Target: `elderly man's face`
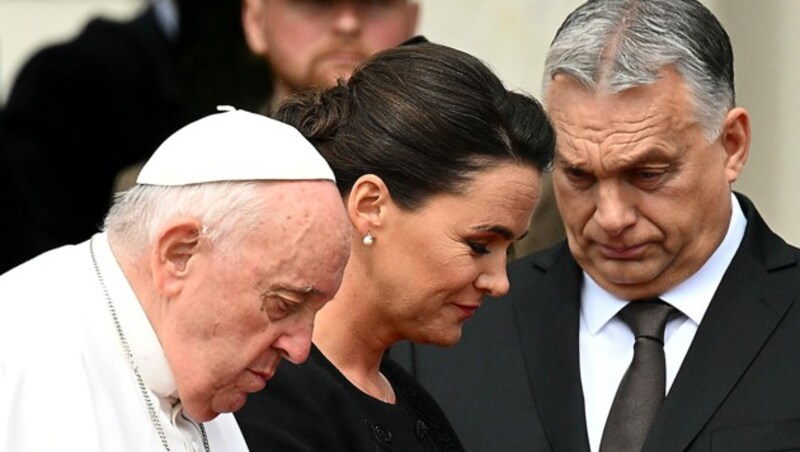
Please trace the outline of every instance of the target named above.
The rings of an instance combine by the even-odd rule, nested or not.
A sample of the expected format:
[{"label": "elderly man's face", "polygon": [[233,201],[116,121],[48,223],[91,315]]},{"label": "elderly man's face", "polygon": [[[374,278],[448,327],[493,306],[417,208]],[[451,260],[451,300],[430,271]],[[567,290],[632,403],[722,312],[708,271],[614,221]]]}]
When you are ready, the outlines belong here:
[{"label": "elderly man's face", "polygon": [[238,246],[239,259],[232,262],[221,258],[219,252],[207,247],[188,258],[186,280],[178,294],[165,303],[159,335],[174,373],[180,398],[187,412],[199,421],[210,420],[220,413],[237,411],[245,402],[247,394],[261,390],[272,376],[282,357],[296,363],[303,362],[308,356],[315,313],[337,292],[349,253],[349,224],[340,196],[333,183],[325,181],[281,182],[264,194],[272,197],[269,212],[264,212],[261,227],[243,233],[244,241]]},{"label": "elderly man's face", "polygon": [[742,109],[731,110],[722,135],[711,143],[707,140],[693,113],[691,98],[682,80],[675,72],[667,70],[658,82],[615,94],[593,93],[565,75],[557,75],[548,89],[548,108],[557,132],[557,152],[553,181],[560,212],[565,223],[570,248],[578,263],[603,287],[621,298],[632,299],[658,295],[689,277],[703,265],[724,238],[731,216],[730,185],[737,178],[746,158],[750,129]]},{"label": "elderly man's face", "polygon": [[411,36],[416,29],[418,5],[415,1],[400,0],[245,0],[243,16],[244,27],[251,49],[258,54],[265,55],[277,80],[276,95],[283,96],[293,91],[311,86],[324,87],[332,86],[338,77],[349,77],[356,65],[376,52],[397,45]]}]

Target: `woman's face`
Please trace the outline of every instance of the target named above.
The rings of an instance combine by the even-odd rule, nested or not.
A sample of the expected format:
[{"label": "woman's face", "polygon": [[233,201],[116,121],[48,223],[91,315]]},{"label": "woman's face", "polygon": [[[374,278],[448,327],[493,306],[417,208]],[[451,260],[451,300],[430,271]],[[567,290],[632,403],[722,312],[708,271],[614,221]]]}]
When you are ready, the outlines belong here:
[{"label": "woman's face", "polygon": [[507,292],[509,285],[506,273],[507,252],[511,244],[525,234],[540,193],[540,178],[537,169],[508,162],[475,175],[461,194],[441,194],[428,199],[422,208],[410,212],[399,209],[395,204],[389,203],[386,219],[374,233],[375,242],[367,253],[372,262],[366,275],[375,291],[385,319],[401,337],[421,343],[452,345],[460,339],[462,324],[476,313],[485,295],[500,296]]}]

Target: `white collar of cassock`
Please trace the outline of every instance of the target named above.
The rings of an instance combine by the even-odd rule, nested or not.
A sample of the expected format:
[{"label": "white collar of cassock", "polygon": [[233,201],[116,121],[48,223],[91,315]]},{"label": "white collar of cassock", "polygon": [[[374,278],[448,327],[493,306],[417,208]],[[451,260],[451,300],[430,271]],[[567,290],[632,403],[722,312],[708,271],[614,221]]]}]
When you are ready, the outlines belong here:
[{"label": "white collar of cassock", "polygon": [[[720,282],[740,245],[747,225],[747,221],[735,195],[731,194],[732,210],[728,231],[722,242],[704,265],[691,277],[661,295],[660,298],[669,303],[698,325],[702,319]],[[589,332],[593,335],[598,333],[628,302],[608,292],[597,284],[585,271],[581,299],[581,311]]]},{"label": "white collar of cassock", "polygon": [[[99,233],[94,236],[94,252],[101,272],[118,315],[120,323],[130,347],[134,361],[145,384],[158,398],[170,398],[177,399],[177,389],[172,372],[158,338],[116,259],[113,255],[105,233]],[[124,353],[121,344],[119,353]],[[109,313],[109,322],[112,321]]]}]

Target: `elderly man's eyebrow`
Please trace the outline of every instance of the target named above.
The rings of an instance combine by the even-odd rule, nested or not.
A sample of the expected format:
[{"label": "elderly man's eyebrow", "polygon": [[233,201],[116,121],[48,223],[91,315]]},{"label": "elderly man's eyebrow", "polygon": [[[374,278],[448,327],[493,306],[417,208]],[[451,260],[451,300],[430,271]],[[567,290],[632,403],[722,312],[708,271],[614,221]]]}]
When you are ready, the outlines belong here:
[{"label": "elderly man's eyebrow", "polygon": [[313,294],[315,295],[321,293],[311,285],[279,283],[268,284],[268,283],[261,286],[260,291],[265,294],[278,294],[282,293],[289,294],[289,293],[302,295]]},{"label": "elderly man's eyebrow", "polygon": [[321,291],[310,284],[302,285],[294,285],[282,284],[276,289],[306,295],[323,295],[322,291]]}]

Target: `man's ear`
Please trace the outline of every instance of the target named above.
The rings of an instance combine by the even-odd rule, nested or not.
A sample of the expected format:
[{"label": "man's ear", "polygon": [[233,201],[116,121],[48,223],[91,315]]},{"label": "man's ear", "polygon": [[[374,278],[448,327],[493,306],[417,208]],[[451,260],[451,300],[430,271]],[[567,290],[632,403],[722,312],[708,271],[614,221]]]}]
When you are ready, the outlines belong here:
[{"label": "man's ear", "polygon": [[263,0],[242,0],[242,26],[246,41],[250,49],[254,54],[261,55],[266,55],[268,50],[268,40],[264,29],[266,20]]},{"label": "man's ear", "polygon": [[379,229],[385,218],[391,198],[389,191],[382,179],[375,174],[367,174],[361,176],[353,185],[349,193],[346,205],[349,217],[357,232],[361,236]]},{"label": "man's ear", "polygon": [[720,140],[725,153],[725,163],[727,179],[730,184],[736,181],[743,169],[749,156],[750,143],[751,139],[751,131],[749,115],[745,109],[740,107],[736,107],[727,113]]},{"label": "man's ear", "polygon": [[179,219],[174,221],[161,231],[157,237],[151,258],[151,266],[156,287],[163,296],[170,297],[179,293],[190,270],[192,260],[200,250],[201,246],[202,224],[196,219]]}]

